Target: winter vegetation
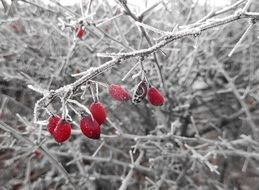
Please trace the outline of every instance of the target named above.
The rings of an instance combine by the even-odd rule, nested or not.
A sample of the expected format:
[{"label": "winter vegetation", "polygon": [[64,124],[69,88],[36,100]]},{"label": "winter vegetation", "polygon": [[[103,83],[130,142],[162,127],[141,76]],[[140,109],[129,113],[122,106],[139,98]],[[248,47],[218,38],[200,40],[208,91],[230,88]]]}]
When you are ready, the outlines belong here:
[{"label": "winter vegetation", "polygon": [[233,0],[223,6],[216,6],[205,0],[202,5],[198,0],[182,0],[178,1],[162,0],[153,1],[141,0],[141,4],[148,5],[141,8],[124,0],[82,0],[70,6],[63,5],[62,1],[52,0],[48,3],[38,0],[0,0],[0,190],[134,190],[194,190],[198,189],[221,190],[225,189],[242,190],[256,190],[259,186],[259,36],[258,28],[259,6],[258,0]]}]

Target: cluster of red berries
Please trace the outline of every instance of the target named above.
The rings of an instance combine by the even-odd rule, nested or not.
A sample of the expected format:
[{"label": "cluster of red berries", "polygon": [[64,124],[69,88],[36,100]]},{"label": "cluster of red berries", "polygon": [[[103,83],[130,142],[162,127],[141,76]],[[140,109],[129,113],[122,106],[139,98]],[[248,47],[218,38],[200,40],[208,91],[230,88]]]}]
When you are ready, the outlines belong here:
[{"label": "cluster of red berries", "polygon": [[[106,119],[106,111],[104,107],[101,102],[95,102],[91,104],[89,109],[92,115],[83,115],[80,121],[80,128],[82,133],[87,137],[93,139],[99,139],[100,137],[101,130],[100,125],[104,123]],[[61,117],[57,115],[53,115],[48,119],[48,123],[47,127],[49,132],[56,142],[61,143],[67,140],[71,135],[71,129],[72,127],[69,121],[64,120],[66,119],[61,119]]]},{"label": "cluster of red berries", "polygon": [[[100,139],[101,128],[100,126],[105,122],[106,118],[106,112],[105,108],[101,102],[97,101],[92,103],[89,108],[91,115],[82,115],[80,122],[80,128],[82,133],[87,137],[93,139]],[[49,132],[56,142],[61,143],[69,139],[71,135],[71,129],[72,127],[70,122],[62,118],[58,115],[53,115],[48,119],[48,123],[47,128]],[[109,95],[114,99],[118,101],[128,101],[130,98],[130,96],[126,89],[119,85],[111,84],[108,89]],[[141,94],[148,97],[149,102],[153,105],[158,106],[162,105],[164,102],[164,98],[158,90],[154,87],[149,87],[145,93],[144,89],[142,88],[143,92]],[[139,89],[136,90],[139,91]]]},{"label": "cluster of red berries", "polygon": [[[147,87],[145,86],[146,84],[142,82],[137,86],[137,87],[135,91],[133,99],[134,98],[136,98],[136,96],[142,99],[146,97],[146,94],[149,102],[151,104],[155,106],[160,106],[164,104],[164,98],[160,92],[157,88],[151,86]],[[121,101],[128,101],[130,97],[130,96],[126,89],[119,85],[111,84],[108,89],[109,95],[116,100]],[[133,101],[133,102],[137,103],[141,100],[136,101],[138,102]]]}]

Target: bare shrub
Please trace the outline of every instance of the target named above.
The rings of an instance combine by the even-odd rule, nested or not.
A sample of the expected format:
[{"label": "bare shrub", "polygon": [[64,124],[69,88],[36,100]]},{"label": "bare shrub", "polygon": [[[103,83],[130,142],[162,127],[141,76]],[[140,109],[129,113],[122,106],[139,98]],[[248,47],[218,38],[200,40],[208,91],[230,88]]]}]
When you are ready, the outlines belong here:
[{"label": "bare shrub", "polygon": [[[40,1],[13,0],[10,4],[2,0],[0,27],[0,164],[0,189],[125,189],[258,189],[258,162],[259,158],[258,123],[259,41],[257,21],[259,17],[259,2],[251,0],[232,1],[230,5],[222,8],[209,5],[204,6],[190,0],[174,1],[159,1],[142,11],[123,0],[117,0],[115,4],[108,1],[84,1],[71,7],[66,7],[54,0],[48,6]],[[143,80],[157,88],[166,99],[162,106],[152,106],[145,97],[139,104],[134,104],[130,101],[120,102],[112,100],[107,93],[107,85],[118,84],[126,88],[132,96],[137,86]],[[82,113],[89,113],[88,106],[93,102],[93,98],[101,101],[106,108],[108,117],[101,127],[101,137],[98,141],[87,138],[80,132],[79,123]],[[47,121],[51,114],[58,114],[72,123],[72,135],[68,141],[60,144],[56,143],[47,130]],[[85,33],[78,35],[81,26]]]}]

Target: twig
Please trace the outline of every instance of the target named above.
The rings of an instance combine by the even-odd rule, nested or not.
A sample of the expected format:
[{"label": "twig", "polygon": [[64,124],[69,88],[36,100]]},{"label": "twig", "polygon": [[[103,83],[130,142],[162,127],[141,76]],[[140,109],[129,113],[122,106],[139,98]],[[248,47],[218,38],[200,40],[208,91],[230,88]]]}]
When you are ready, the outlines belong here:
[{"label": "twig", "polygon": [[254,0],[248,0],[243,9],[242,8],[242,12],[246,12],[249,8],[253,1]]},{"label": "twig", "polygon": [[246,30],[239,40],[231,51],[228,55],[230,58],[236,50],[240,45],[241,43],[247,35],[254,25],[255,23],[255,21],[251,20],[251,22]]},{"label": "twig", "polygon": [[134,164],[139,165],[140,162],[144,154],[144,151],[141,151],[138,157],[135,162],[132,166],[132,167],[129,171],[127,175],[122,182],[121,186],[120,186],[119,190],[126,190],[129,182],[132,177],[134,170],[134,165],[136,165]]},{"label": "twig", "polygon": [[167,33],[165,32],[153,27],[137,21],[134,23],[138,26],[141,26],[147,29],[157,33],[165,35]]}]

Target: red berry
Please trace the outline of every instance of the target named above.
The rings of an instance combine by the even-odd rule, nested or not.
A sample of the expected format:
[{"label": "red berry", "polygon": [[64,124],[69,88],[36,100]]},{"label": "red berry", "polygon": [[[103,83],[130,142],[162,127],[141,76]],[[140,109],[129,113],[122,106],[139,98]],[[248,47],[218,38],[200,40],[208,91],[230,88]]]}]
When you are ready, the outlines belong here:
[{"label": "red berry", "polygon": [[159,90],[154,87],[150,87],[148,90],[147,94],[149,102],[153,105],[155,106],[159,106],[163,105],[164,101],[164,97],[161,94]]},{"label": "red berry", "polygon": [[56,142],[60,143],[65,141],[70,138],[71,132],[71,124],[68,122],[64,120],[60,120],[54,130],[52,134],[53,138],[57,141]]},{"label": "red berry", "polygon": [[99,125],[101,125],[106,119],[106,112],[105,108],[101,102],[95,102],[90,105],[90,109],[89,109],[92,114],[93,118],[96,120]]},{"label": "red berry", "polygon": [[10,25],[15,32],[19,32],[19,30],[16,24],[14,23],[13,23]]},{"label": "red berry", "polygon": [[76,27],[75,32],[76,32],[76,36],[81,39],[82,39],[83,35],[84,37],[85,31],[81,25],[80,27]]},{"label": "red berry", "polygon": [[48,125],[47,126],[48,130],[52,136],[52,133],[53,135],[54,130],[56,127],[61,118],[59,117],[61,116],[56,115],[52,115],[54,116],[49,117],[48,121]]},{"label": "red berry", "polygon": [[104,27],[104,31],[107,33],[109,30],[109,25],[107,25]]},{"label": "red berry", "polygon": [[80,128],[83,134],[87,137],[93,139],[99,139],[100,137],[101,129],[99,125],[95,119],[90,115],[86,116],[84,116],[80,121]]},{"label": "red berry", "polygon": [[119,85],[111,84],[108,89],[108,92],[110,96],[114,99],[118,101],[128,101],[129,99],[129,94],[126,89]]},{"label": "red berry", "polygon": [[36,158],[40,158],[41,157],[41,153],[37,150],[33,150],[32,155]]}]

